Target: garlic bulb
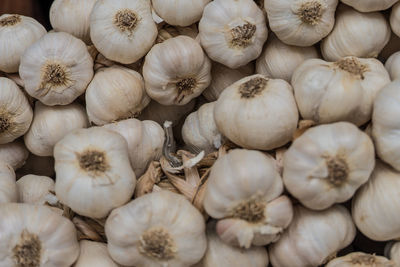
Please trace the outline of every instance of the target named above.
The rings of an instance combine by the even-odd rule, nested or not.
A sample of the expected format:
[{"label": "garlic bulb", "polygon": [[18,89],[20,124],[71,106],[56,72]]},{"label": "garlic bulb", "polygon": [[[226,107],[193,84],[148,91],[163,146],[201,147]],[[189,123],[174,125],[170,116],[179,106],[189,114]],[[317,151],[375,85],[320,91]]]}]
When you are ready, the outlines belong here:
[{"label": "garlic bulb", "polygon": [[103,267],[118,267],[119,265],[114,262],[109,255],[107,249],[107,245],[103,243],[90,241],[86,240],[79,241],[80,249],[80,254],[78,259],[72,267],[86,267],[90,266]]},{"label": "garlic bulb", "polygon": [[400,78],[400,51],[391,55],[387,60],[385,64],[385,68],[386,68],[392,80],[396,80],[396,79]]},{"label": "garlic bulb", "polygon": [[152,0],[152,6],[158,15],[169,24],[171,25],[188,26],[200,20],[204,7],[212,0],[193,0],[189,1],[185,0]]},{"label": "garlic bulb", "polygon": [[294,266],[299,267],[318,266],[323,264],[339,251],[349,245],[353,240],[356,234],[356,229],[349,213],[343,206],[337,205],[322,211],[311,211],[299,205],[294,207],[294,218],[288,229],[283,233],[279,241],[273,244],[269,248],[269,254],[271,262],[274,267],[281,267]]},{"label": "garlic bulb", "polygon": [[49,177],[45,176],[31,175],[25,175],[19,179],[16,183],[18,188],[19,197],[19,201],[23,203],[36,204],[43,205],[48,201],[50,196],[54,200],[54,195],[50,192],[54,192],[55,188],[55,184],[54,180]]},{"label": "garlic bulb", "polygon": [[262,74],[268,77],[276,79],[282,79],[290,83],[293,73],[298,66],[302,64],[305,60],[313,58],[320,58],[316,47],[312,46],[308,47],[304,47],[294,46],[288,45],[279,40],[275,35],[271,35],[267,42],[261,55],[257,60],[256,67],[256,71],[258,74]]},{"label": "garlic bulb", "polygon": [[3,162],[9,165],[15,170],[23,166],[28,158],[29,152],[24,145],[24,143],[20,141],[16,141],[9,143],[0,145],[0,162]]},{"label": "garlic bulb", "polygon": [[160,159],[165,139],[164,129],[158,123],[149,120],[145,121],[140,121],[136,119],[130,119],[104,125],[103,127],[116,132],[123,136],[127,142],[129,157],[132,168],[135,173],[136,177],[140,177],[146,170],[151,161]]},{"label": "garlic bulb", "polygon": [[382,256],[380,256],[368,254],[361,252],[354,252],[344,256],[336,258],[330,261],[326,266],[327,267],[354,267],[359,266],[366,267],[370,266],[371,267],[375,267],[379,266],[386,267],[393,267],[397,266],[393,262],[386,258]]},{"label": "garlic bulb", "polygon": [[25,89],[29,95],[39,100],[46,105],[64,105],[72,103],[77,97],[83,93],[93,76],[93,60],[90,55],[84,42],[67,33],[61,32],[49,33],[44,36],[38,41],[29,47],[22,56],[19,73],[25,85]]},{"label": "garlic bulb", "polygon": [[392,30],[395,34],[396,36],[400,36],[400,3],[398,3],[393,6],[390,17],[390,25]]},{"label": "garlic bulb", "polygon": [[51,24],[55,31],[62,32],[66,32],[71,34],[78,38],[83,40],[87,44],[91,43],[90,36],[90,15],[94,5],[97,0],[87,0],[83,1],[79,0],[55,0],[52,4],[50,10],[50,20]]},{"label": "garlic bulb", "polygon": [[344,4],[348,5],[361,12],[366,12],[379,11],[384,10],[389,8],[399,0],[361,0],[363,1],[357,0],[341,0],[341,2],[346,3]]},{"label": "garlic bulb", "polygon": [[25,175],[31,174],[43,176],[47,176],[51,177],[55,174],[54,165],[54,158],[52,157],[40,157],[30,153],[24,165],[16,171],[17,177],[21,177]]},{"label": "garlic bulb", "polygon": [[102,218],[108,215],[111,210],[124,204],[130,199],[133,194],[136,181],[135,175],[130,165],[127,146],[127,143],[121,135],[110,130],[98,127],[93,127],[88,129],[79,129],[67,135],[56,144],[54,148],[54,152],[56,176],[56,181],[55,190],[57,198],[77,213],[84,216],[95,218]]},{"label": "garlic bulb", "polygon": [[152,46],[157,36],[157,28],[151,13],[151,2],[147,0],[99,0],[95,4],[90,17],[90,35],[93,43],[100,53],[109,59],[124,64],[134,63],[146,54]]},{"label": "garlic bulb", "polygon": [[9,203],[0,206],[0,236],[0,267],[21,266],[47,266],[68,267],[72,265],[78,257],[79,253],[79,244],[77,240],[75,227],[71,221],[54,212],[48,207],[43,206],[26,204]]},{"label": "garlic bulb", "polygon": [[0,70],[9,73],[18,72],[20,62],[20,58],[26,49],[44,35],[46,34],[46,29],[38,22],[34,19],[30,17],[14,14],[4,14],[0,16],[0,47],[2,47],[2,52],[0,56]]},{"label": "garlic bulb", "polygon": [[347,56],[353,56],[366,58],[377,57],[378,55],[388,42],[391,34],[390,27],[383,14],[377,12],[365,13],[361,13],[349,7],[343,5],[338,8],[334,30],[321,42],[321,51],[325,60],[330,61],[335,61]]},{"label": "garlic bulb", "polygon": [[185,36],[179,36],[167,40],[154,46],[147,55],[143,67],[143,74],[145,82],[146,91],[151,98],[164,105],[182,105],[186,104],[195,97],[199,96],[210,83],[211,79],[210,71],[211,69],[211,62],[204,53],[200,45],[192,38]]},{"label": "garlic bulb", "polygon": [[35,105],[33,121],[29,130],[24,137],[25,144],[31,153],[40,156],[52,156],[53,154],[54,145],[66,135],[73,130],[88,127],[88,121],[85,109],[81,105],[74,103],[62,106],[46,106],[37,101]]},{"label": "garlic bulb", "polygon": [[335,203],[345,202],[351,198],[359,187],[367,181],[374,168],[375,160],[374,146],[370,138],[353,124],[346,122],[340,122],[336,123],[322,125],[309,129],[305,133],[295,140],[284,156],[283,179],[286,189],[307,208],[318,210],[326,209]]},{"label": "garlic bulb", "polygon": [[200,212],[186,200],[184,196],[167,191],[161,191],[147,194],[132,201],[124,206],[113,210],[107,220],[105,226],[105,231],[108,241],[108,250],[111,256],[117,263],[128,266],[165,267],[179,267],[190,266],[198,262],[203,256],[205,252],[207,243],[205,233],[205,225],[204,220]]},{"label": "garlic bulb", "polygon": [[[2,203],[14,202],[18,202],[18,191],[16,183],[16,177],[14,171],[11,166],[5,163],[1,162],[0,163],[0,207]],[[1,260],[0,262],[0,267],[1,265]]]},{"label": "garlic bulb", "polygon": [[0,77],[0,144],[5,144],[13,141],[27,132],[31,123],[33,116],[33,112],[31,107],[28,102],[27,98],[17,85],[11,80],[7,78]]},{"label": "garlic bulb", "polygon": [[283,230],[290,224],[293,214],[291,201],[285,196],[281,196],[283,189],[283,184],[280,176],[276,169],[274,160],[260,152],[242,149],[229,150],[228,154],[222,156],[218,158],[212,167],[208,180],[204,198],[204,207],[206,211],[210,216],[219,220],[216,226],[216,230],[220,238],[228,244],[248,248],[252,245],[262,246],[278,240]]},{"label": "garlic bulb", "polygon": [[317,123],[327,123],[339,121],[348,121],[358,125],[362,125],[371,119],[372,107],[376,95],[386,84],[390,83],[390,79],[389,75],[381,62],[375,59],[367,59],[352,57],[345,57],[336,62],[328,62],[318,59],[309,59],[297,68],[292,77],[292,84],[294,89],[296,101],[301,115],[303,119],[315,121]]},{"label": "garlic bulb", "polygon": [[123,119],[136,116],[140,113],[143,108],[147,106],[151,99],[146,94],[142,76],[136,71],[124,67],[114,66],[112,67],[100,69],[95,75],[87,89],[85,98],[86,100],[86,108],[89,120],[97,125],[101,125]]},{"label": "garlic bulb", "polygon": [[283,80],[277,79],[270,79],[262,75],[258,74],[241,79],[224,90],[221,94],[215,105],[214,112],[214,117],[219,131],[231,141],[245,148],[253,149],[268,150],[282,146],[291,140],[293,134],[296,129],[298,120],[298,112],[290,84]]},{"label": "garlic bulb", "polygon": [[243,66],[255,59],[261,54],[262,48],[268,36],[268,32],[263,12],[258,7],[253,0],[214,0],[207,5],[204,10],[203,15],[199,23],[199,35],[201,44],[211,59],[233,69]]},{"label": "garlic bulb", "polygon": [[388,243],[385,248],[385,256],[386,256],[390,259],[396,264],[398,264],[395,266],[400,266],[400,242],[394,242],[392,243]]},{"label": "garlic bulb", "polygon": [[270,28],[282,42],[290,45],[303,46],[310,46],[318,42],[330,33],[335,23],[335,12],[338,4],[338,0],[287,0],[283,1],[279,0],[265,0],[264,3],[268,18]]}]

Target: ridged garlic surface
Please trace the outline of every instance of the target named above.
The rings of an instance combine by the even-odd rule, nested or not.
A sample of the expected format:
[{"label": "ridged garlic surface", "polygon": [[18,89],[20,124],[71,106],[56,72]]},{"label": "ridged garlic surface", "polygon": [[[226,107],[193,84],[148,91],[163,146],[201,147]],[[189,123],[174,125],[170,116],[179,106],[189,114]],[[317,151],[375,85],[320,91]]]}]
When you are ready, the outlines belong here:
[{"label": "ridged garlic surface", "polygon": [[159,44],[154,45],[146,56],[143,68],[143,75],[145,82],[146,91],[152,99],[164,105],[185,105],[191,100],[200,95],[210,83],[211,79],[211,63],[199,44],[192,38],[185,36],[179,36],[167,40]]},{"label": "ridged garlic surface", "polygon": [[349,7],[343,5],[338,8],[336,15],[336,21],[335,26],[331,33],[321,42],[321,51],[324,59],[328,61],[336,61],[346,56],[353,56],[365,58],[372,58],[377,56],[389,41],[391,33],[389,24],[385,18],[384,15],[379,12],[361,13]]},{"label": "ridged garlic surface", "polygon": [[79,104],[75,103],[61,106],[47,106],[38,101],[35,104],[33,120],[29,130],[24,136],[25,145],[29,150],[32,153],[39,156],[52,156],[53,154],[54,145],[70,132],[76,129],[85,128],[89,126],[85,108]]},{"label": "ridged garlic surface", "polygon": [[336,203],[344,202],[350,199],[358,188],[367,181],[374,168],[375,160],[374,146],[371,139],[354,125],[347,122],[337,122],[339,123],[328,124],[317,126],[308,130],[293,142],[288,151],[284,153],[283,179],[286,189],[305,206],[311,209],[318,210],[322,210],[327,208]]},{"label": "ridged garlic surface", "polygon": [[338,0],[265,0],[264,5],[267,12],[269,24],[271,29],[281,41],[289,45],[304,46],[310,46],[318,42],[330,33],[335,23],[335,12],[338,4]]},{"label": "ridged garlic surface", "polygon": [[36,205],[13,203],[0,205],[0,243],[0,267],[24,266],[70,267],[78,257],[79,253],[79,245],[75,228],[71,221],[54,212],[48,207]]},{"label": "ridged garlic surface", "polygon": [[396,264],[398,264],[394,266],[400,266],[400,242],[390,242],[392,243],[388,243],[385,248],[385,256],[386,256],[390,259]]},{"label": "ridged garlic surface", "polygon": [[19,73],[25,85],[25,89],[29,95],[39,100],[46,105],[52,106],[55,105],[64,105],[72,103],[79,95],[83,94],[86,89],[93,76],[93,60],[88,51],[84,42],[67,33],[61,32],[53,32],[45,35],[27,49],[25,51],[21,58]]},{"label": "ridged garlic surface", "polygon": [[203,15],[199,23],[199,35],[201,44],[211,59],[233,69],[243,66],[255,59],[261,54],[262,48],[267,38],[268,34],[265,18],[263,13],[254,2],[253,0],[214,0],[207,5],[204,10]]},{"label": "ridged garlic surface", "polygon": [[298,117],[298,112],[291,85],[284,80],[276,79],[270,79],[263,75],[258,74],[246,77],[236,82],[224,90],[219,97],[215,105],[214,112],[214,117],[219,131],[231,141],[245,148],[251,149],[268,150],[276,148],[286,144],[292,139],[292,136],[297,127]]},{"label": "ridged garlic surface", "polygon": [[390,77],[382,63],[374,58],[367,59],[352,57],[346,57],[334,62],[329,62],[319,59],[309,59],[297,68],[293,75],[291,83],[293,87],[296,100],[302,119],[311,120],[319,124],[341,121],[349,121],[359,126],[365,123],[371,119],[373,102],[378,92],[386,85],[390,82]]},{"label": "ridged garlic surface", "polygon": [[21,203],[25,203],[42,205],[51,199],[55,199],[53,194],[55,189],[55,184],[54,180],[49,177],[45,176],[32,175],[26,175],[17,180],[17,184],[19,196],[19,200]]},{"label": "ridged garlic surface", "polygon": [[386,257],[369,254],[361,252],[353,252],[343,256],[339,257],[332,260],[325,266],[328,267],[379,267],[377,266],[386,267],[396,267],[395,263],[386,258]]},{"label": "ridged garlic surface", "polygon": [[108,68],[104,68],[97,71],[93,79],[87,88],[85,97],[87,113],[90,121],[97,125],[102,125],[119,120],[138,116],[141,111],[147,106],[150,100],[145,91],[143,78],[138,72],[124,67],[117,66],[113,66]]},{"label": "ridged garlic surface", "polygon": [[107,244],[103,243],[86,240],[79,241],[80,250],[80,254],[78,258],[73,267],[88,267],[92,266],[99,267],[119,267],[119,265],[112,260],[108,252],[107,248]]},{"label": "ridged garlic surface", "polygon": [[346,3],[344,4],[348,5],[361,12],[366,12],[379,11],[384,10],[389,8],[399,0],[348,0],[341,0],[341,2]]},{"label": "ridged garlic surface", "polygon": [[391,55],[387,60],[385,64],[385,67],[389,74],[391,79],[394,80],[400,78],[400,51]]},{"label": "ridged garlic surface", "polygon": [[56,179],[55,193],[58,199],[77,213],[81,215],[93,218],[103,218],[107,216],[112,209],[124,205],[130,199],[133,194],[136,182],[136,178],[129,161],[127,143],[121,135],[115,132],[99,127],[94,127],[86,129],[79,129],[67,135],[56,144],[54,148]]},{"label": "ridged garlic surface", "polygon": [[400,36],[400,3],[398,3],[394,5],[391,12],[390,19],[389,18],[391,28],[395,35]]},{"label": "ridged garlic surface", "polygon": [[113,210],[107,220],[105,226],[105,231],[108,241],[108,250],[111,256],[116,262],[125,266],[148,267],[182,267],[191,266],[200,261],[206,250],[207,242],[205,232],[205,225],[204,220],[201,214],[184,196],[167,191],[161,191],[144,195],[119,208]]},{"label": "ridged garlic surface", "polygon": [[330,257],[350,244],[353,240],[356,234],[356,229],[349,213],[343,206],[337,205],[322,211],[311,211],[299,205],[294,208],[294,217],[288,229],[282,235],[279,241],[273,244],[269,248],[269,254],[271,263],[275,267],[289,267],[293,266],[300,267],[317,266],[322,265],[328,261]]},{"label": "ridged garlic surface", "polygon": [[229,150],[228,154],[219,157],[212,167],[208,180],[204,197],[204,207],[207,213],[212,217],[218,220],[216,227],[216,231],[220,238],[227,244],[248,248],[252,245],[261,246],[277,241],[284,229],[288,227],[292,219],[293,213],[291,201],[285,196],[280,196],[283,192],[283,184],[280,176],[277,170],[273,159],[258,151],[247,150],[243,149]]},{"label": "ridged garlic surface", "polygon": [[147,0],[98,0],[95,4],[90,17],[90,35],[93,43],[99,52],[109,59],[124,64],[130,64],[135,62],[145,55],[151,48],[157,36],[157,28],[151,13],[151,2]]},{"label": "ridged garlic surface", "polygon": [[[16,176],[12,167],[2,162],[0,162],[0,206],[5,203],[14,202],[18,202],[18,190],[16,182]],[[1,265],[1,260],[0,262],[0,267]]]},{"label": "ridged garlic surface", "polygon": [[0,145],[0,161],[5,163],[9,165],[15,170],[23,166],[28,158],[29,152],[22,141],[18,140],[16,141],[5,144]]},{"label": "ridged garlic surface", "polygon": [[16,14],[4,14],[0,16],[0,45],[2,52],[0,55],[0,70],[9,73],[13,73],[18,72],[20,62],[20,58],[26,49],[44,35],[46,34],[46,29],[37,21],[33,18]]}]

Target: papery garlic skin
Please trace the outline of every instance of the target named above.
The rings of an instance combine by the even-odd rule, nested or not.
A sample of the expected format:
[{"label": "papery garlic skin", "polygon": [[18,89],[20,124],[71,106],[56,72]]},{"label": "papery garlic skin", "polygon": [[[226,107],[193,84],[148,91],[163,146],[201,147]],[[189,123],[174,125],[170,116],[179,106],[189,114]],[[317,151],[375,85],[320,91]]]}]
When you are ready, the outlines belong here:
[{"label": "papery garlic skin", "polygon": [[270,150],[284,145],[292,139],[292,136],[297,127],[298,117],[298,110],[294,99],[292,87],[286,81],[278,79],[270,79],[263,75],[258,74],[246,77],[234,83],[223,91],[215,104],[214,115],[218,130],[231,141],[245,148],[251,149]]},{"label": "papery garlic skin", "polygon": [[204,10],[203,15],[199,23],[199,35],[201,44],[211,59],[233,69],[243,66],[255,59],[261,54],[262,48],[268,36],[268,32],[263,12],[258,7],[253,0],[214,0],[207,5]]},{"label": "papery garlic skin", "polygon": [[269,246],[269,254],[271,263],[275,267],[285,267],[294,266],[299,267],[318,266],[324,264],[333,255],[350,244],[353,240],[356,234],[356,229],[349,213],[343,206],[337,205],[322,211],[311,211],[299,205],[294,208],[294,217],[288,229],[282,235],[279,241]]},{"label": "papery garlic skin", "polygon": [[385,256],[386,256],[390,259],[396,264],[398,264],[395,266],[399,266],[400,264],[400,242],[395,242],[391,243],[388,243],[385,248]]},{"label": "papery garlic skin", "polygon": [[302,135],[294,141],[288,150],[284,155],[283,178],[286,189],[305,206],[311,209],[318,210],[326,209],[335,203],[339,203],[344,202],[350,199],[358,188],[367,181],[374,168],[375,160],[374,146],[371,139],[354,125],[347,122],[337,122],[339,123],[328,124],[317,126],[308,130]]},{"label": "papery garlic skin", "polygon": [[40,156],[52,156],[53,154],[54,145],[59,141],[67,134],[76,129],[85,128],[89,126],[89,125],[85,109],[80,104],[74,103],[62,106],[46,106],[38,101],[35,104],[34,113],[34,117],[30,128],[24,137],[25,144],[31,153]]},{"label": "papery garlic skin", "polygon": [[396,34],[394,35],[400,36],[400,3],[398,3],[394,5],[391,12],[390,18],[389,20],[392,31]]},{"label": "papery garlic skin", "polygon": [[26,175],[31,174],[51,177],[55,174],[54,165],[54,158],[52,157],[40,157],[35,155],[31,153],[29,153],[28,157],[24,165],[16,171],[17,176],[18,178]]},{"label": "papery garlic skin", "polygon": [[298,1],[294,0],[265,0],[264,5],[267,12],[269,24],[271,29],[281,41],[289,45],[304,46],[310,46],[318,42],[330,33],[335,23],[335,12],[338,4],[338,0],[302,0]]},{"label": "papery garlic skin", "polygon": [[0,231],[2,234],[0,237],[0,267],[21,266],[31,266],[68,267],[72,265],[78,257],[79,253],[79,244],[77,240],[75,227],[71,221],[53,211],[48,207],[43,206],[26,204],[9,203],[0,206]]},{"label": "papery garlic skin", "polygon": [[309,59],[299,66],[294,73],[292,79],[292,83],[297,104],[302,118],[308,120],[312,120],[318,124],[335,122],[340,121],[349,121],[359,126],[365,123],[371,119],[373,102],[378,92],[391,81],[389,75],[381,62],[375,59],[367,59],[352,57],[345,57],[336,62],[329,62],[319,59]]},{"label": "papery garlic skin", "polygon": [[395,52],[397,53],[392,54],[387,60],[385,64],[385,68],[386,68],[389,74],[391,79],[394,80],[400,78],[400,52]]},{"label": "papery garlic skin", "polygon": [[241,149],[229,150],[228,154],[219,157],[212,167],[208,180],[204,198],[204,207],[207,213],[212,217],[218,219],[216,230],[220,238],[225,242],[232,245],[248,248],[252,245],[262,246],[278,240],[283,230],[288,226],[292,219],[293,214],[292,205],[288,197],[284,196],[280,196],[283,191],[283,184],[280,176],[276,169],[274,160],[260,152],[256,151]]},{"label": "papery garlic skin", "polygon": [[348,5],[361,12],[366,12],[379,11],[384,10],[389,8],[399,0],[361,0],[363,1],[357,0],[341,0],[341,2],[346,3],[344,4]]},{"label": "papery garlic skin", "polygon": [[133,194],[136,182],[136,178],[129,161],[127,143],[121,135],[113,131],[98,127],[93,127],[88,129],[79,129],[67,135],[55,145],[54,150],[56,181],[55,191],[58,199],[77,213],[81,215],[93,218],[105,218],[111,210],[117,207],[124,205],[130,199]]},{"label": "papery garlic skin", "polygon": [[102,125],[119,120],[137,116],[148,104],[150,100],[145,91],[143,78],[138,72],[124,67],[115,66],[101,69],[97,72],[87,88],[85,97],[87,113],[90,121],[97,125]]},{"label": "papery garlic skin", "polygon": [[83,93],[93,76],[93,60],[88,51],[84,42],[67,33],[61,32],[55,32],[47,34],[27,49],[25,51],[21,58],[19,73],[25,85],[25,89],[29,95],[41,101],[43,104],[51,106],[56,105],[66,105],[72,103],[77,97]]},{"label": "papery garlic skin", "polygon": [[143,68],[143,75],[145,82],[146,91],[151,98],[164,105],[185,105],[191,100],[200,95],[210,83],[211,79],[210,70],[211,72],[211,63],[199,44],[192,38],[185,36],[179,36],[165,41],[152,47],[150,51],[146,56]]},{"label": "papery garlic skin", "polygon": [[394,262],[382,256],[379,256],[365,253],[361,252],[353,252],[344,256],[336,258],[330,261],[329,262],[326,266],[327,267],[353,267],[358,266],[369,267],[367,266],[373,267],[377,266],[388,267],[394,267],[396,266]]},{"label": "papery garlic skin", "polygon": [[9,165],[15,170],[23,166],[28,158],[29,152],[22,141],[16,141],[9,143],[0,145],[0,161],[5,163]]},{"label": "papery garlic skin", "polygon": [[49,177],[45,176],[31,175],[26,175],[17,180],[17,184],[19,196],[19,200],[21,203],[25,203],[43,205],[50,199],[48,197],[49,195],[55,196],[50,192],[54,192],[55,188],[55,184],[54,180]]},{"label": "papery garlic skin", "polygon": [[108,250],[112,258],[118,263],[125,266],[168,267],[178,267],[191,266],[199,261],[203,256],[205,252],[207,244],[205,233],[205,225],[204,220],[200,212],[186,200],[184,196],[167,191],[161,191],[144,195],[119,208],[113,210],[107,220],[105,226],[105,231],[108,241]]},{"label": "papery garlic skin", "polygon": [[108,253],[107,246],[105,243],[95,242],[87,240],[83,240],[79,242],[80,250],[80,254],[78,259],[72,267],[86,267],[90,266],[103,267],[118,267],[119,265],[114,262],[111,258]]},{"label": "papery garlic skin", "polygon": [[91,43],[90,36],[90,15],[94,5],[97,0],[87,0],[83,1],[79,0],[54,0],[51,6],[49,15],[51,24],[54,30],[58,32],[66,32],[71,34],[89,44]]},{"label": "papery garlic skin", "polygon": [[[5,163],[1,162],[0,163],[0,206],[4,203],[14,202],[18,202],[18,190],[16,182],[16,176],[12,167]],[[0,265],[1,267],[1,262]]]},{"label": "papery garlic skin", "polygon": [[391,33],[389,24],[382,13],[377,12],[365,13],[361,13],[349,7],[343,5],[338,8],[334,30],[321,42],[321,51],[324,59],[328,61],[336,61],[345,56],[352,56],[366,58],[372,58],[377,56],[389,41]]},{"label": "papery garlic skin", "polygon": [[0,47],[2,48],[2,52],[0,56],[0,70],[9,73],[18,72],[21,56],[27,48],[39,39],[46,34],[46,29],[36,20],[30,17],[14,14],[4,14],[0,16]]},{"label": "papery garlic skin", "polygon": [[100,53],[109,59],[124,64],[134,63],[146,54],[152,46],[157,36],[157,28],[155,23],[152,18],[150,1],[146,0],[98,0],[93,8],[90,19],[90,35],[93,43]]}]

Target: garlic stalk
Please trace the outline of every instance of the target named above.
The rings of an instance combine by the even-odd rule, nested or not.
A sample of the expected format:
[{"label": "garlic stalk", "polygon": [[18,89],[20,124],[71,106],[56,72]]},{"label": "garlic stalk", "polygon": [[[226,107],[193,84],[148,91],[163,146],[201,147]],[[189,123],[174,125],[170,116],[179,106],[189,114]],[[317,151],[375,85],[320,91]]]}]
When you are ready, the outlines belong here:
[{"label": "garlic stalk", "polygon": [[[18,190],[16,182],[16,176],[12,167],[7,164],[0,162],[0,206],[4,203],[14,202],[18,202]],[[1,260],[0,262],[0,267],[1,265]]]},{"label": "garlic stalk", "polygon": [[354,252],[344,256],[336,258],[330,261],[326,266],[327,267],[354,267],[358,266],[369,267],[375,267],[379,266],[386,267],[394,267],[396,266],[394,262],[386,258],[386,257],[368,254],[361,252]]},{"label": "garlic stalk", "polygon": [[28,157],[29,153],[24,144],[22,141],[16,141],[9,143],[0,145],[0,161],[5,163],[11,166],[14,170],[18,169],[24,165]]},{"label": "garlic stalk", "polygon": [[79,241],[80,250],[80,254],[78,258],[73,267],[86,267],[90,266],[103,267],[118,267],[119,265],[114,262],[109,255],[107,249],[107,245],[103,243],[90,241],[86,240]]},{"label": "garlic stalk", "polygon": [[26,175],[17,180],[17,184],[19,196],[19,201],[23,203],[35,204],[42,205],[49,201],[51,202],[56,199],[54,195],[55,185],[54,180],[46,176],[30,175]]}]

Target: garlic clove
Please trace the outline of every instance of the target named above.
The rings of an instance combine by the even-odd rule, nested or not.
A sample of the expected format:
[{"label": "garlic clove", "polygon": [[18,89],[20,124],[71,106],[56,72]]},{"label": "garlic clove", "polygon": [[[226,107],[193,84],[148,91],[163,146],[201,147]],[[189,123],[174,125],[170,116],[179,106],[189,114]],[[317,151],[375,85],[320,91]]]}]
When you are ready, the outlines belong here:
[{"label": "garlic clove", "polygon": [[375,255],[368,254],[361,252],[354,252],[344,256],[336,258],[330,261],[329,262],[326,266],[327,267],[351,267],[358,266],[369,267],[367,266],[373,267],[377,266],[388,267],[396,267],[395,263],[384,257]]},{"label": "garlic clove", "polygon": [[396,36],[400,36],[400,3],[398,3],[393,6],[390,16],[390,25],[392,30],[395,34]]},{"label": "garlic clove", "polygon": [[395,52],[397,53],[393,53],[387,60],[385,64],[385,68],[386,68],[392,80],[396,80],[396,79],[400,78],[400,52]]},{"label": "garlic clove", "polygon": [[52,198],[55,188],[55,184],[54,180],[46,176],[30,175],[26,175],[17,180],[17,184],[19,196],[19,201],[23,203],[36,204],[43,205]]},{"label": "garlic clove", "polygon": [[0,163],[0,207],[2,203],[18,202],[18,190],[16,182],[16,176],[11,166],[5,163],[1,162]]},{"label": "garlic clove", "polygon": [[103,267],[118,267],[119,265],[114,262],[109,255],[107,249],[107,245],[103,243],[90,241],[86,240],[79,241],[80,249],[80,253],[79,257],[73,266],[74,267],[86,267],[90,266]]},{"label": "garlic clove", "polygon": [[13,142],[5,144],[0,145],[0,161],[5,163],[11,166],[14,170],[18,169],[24,165],[28,157],[29,153],[29,152],[26,148],[23,142],[19,140]]}]

